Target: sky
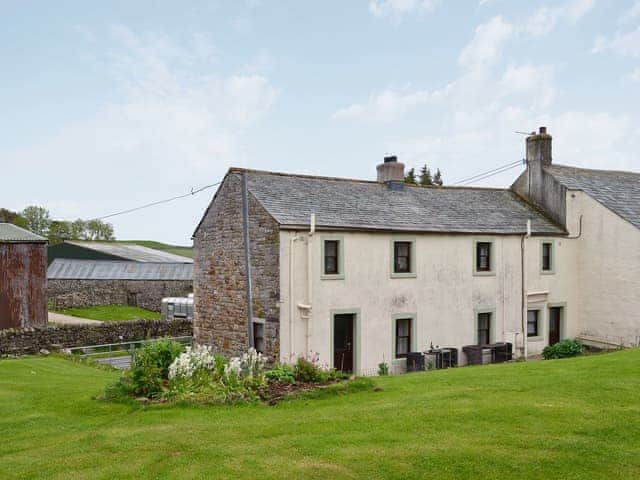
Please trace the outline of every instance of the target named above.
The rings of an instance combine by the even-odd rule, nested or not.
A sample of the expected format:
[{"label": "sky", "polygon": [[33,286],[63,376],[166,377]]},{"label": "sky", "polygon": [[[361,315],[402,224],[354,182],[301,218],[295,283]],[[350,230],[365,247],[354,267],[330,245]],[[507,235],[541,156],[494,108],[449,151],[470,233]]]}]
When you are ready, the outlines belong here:
[{"label": "sky", "polygon": [[[31,204],[46,206],[54,219],[94,218],[189,192],[221,180],[230,166],[305,174],[374,179],[376,163],[393,153],[410,168],[426,164],[442,170],[445,185],[524,158],[524,133],[545,125],[553,136],[554,162],[591,168],[640,171],[640,0],[618,1],[589,0],[521,1],[492,0],[232,1],[0,1],[0,206],[17,210]],[[186,245],[215,190],[211,188],[186,198],[110,219],[118,239],[147,239]],[[520,172],[517,168],[475,183],[479,186],[509,186]]]}]

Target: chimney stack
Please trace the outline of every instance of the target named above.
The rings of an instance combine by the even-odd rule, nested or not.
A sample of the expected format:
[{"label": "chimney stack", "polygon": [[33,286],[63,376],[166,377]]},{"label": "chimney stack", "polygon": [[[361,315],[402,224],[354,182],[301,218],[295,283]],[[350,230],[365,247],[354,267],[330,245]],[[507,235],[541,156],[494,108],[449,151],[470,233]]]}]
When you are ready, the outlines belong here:
[{"label": "chimney stack", "polygon": [[381,183],[385,183],[391,186],[394,183],[404,183],[404,164],[397,161],[397,156],[386,156],[383,163],[377,165],[377,181]]},{"label": "chimney stack", "polygon": [[552,164],[552,136],[548,134],[546,127],[541,126],[538,133],[534,132],[526,138],[526,156],[527,164],[530,168],[536,165],[541,166],[547,166]]}]

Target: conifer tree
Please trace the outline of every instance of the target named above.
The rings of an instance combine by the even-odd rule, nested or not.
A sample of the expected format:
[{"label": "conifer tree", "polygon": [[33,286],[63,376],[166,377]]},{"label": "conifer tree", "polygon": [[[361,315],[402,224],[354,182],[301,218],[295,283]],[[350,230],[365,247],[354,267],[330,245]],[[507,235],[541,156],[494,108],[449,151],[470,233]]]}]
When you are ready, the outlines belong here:
[{"label": "conifer tree", "polygon": [[415,185],[417,184],[416,176],[415,175],[415,170],[416,169],[412,168],[406,174],[404,179],[404,183]]},{"label": "conifer tree", "polygon": [[426,164],[421,168],[420,173],[419,184],[422,186],[428,186],[433,185],[433,181],[431,173],[429,168]]}]

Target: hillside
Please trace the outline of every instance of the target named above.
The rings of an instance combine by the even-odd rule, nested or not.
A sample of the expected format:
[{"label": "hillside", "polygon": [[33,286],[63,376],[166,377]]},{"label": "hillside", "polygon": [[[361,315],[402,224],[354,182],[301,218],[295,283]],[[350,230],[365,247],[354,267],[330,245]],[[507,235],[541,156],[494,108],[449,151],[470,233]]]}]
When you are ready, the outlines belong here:
[{"label": "hillside", "polygon": [[571,359],[458,368],[375,379],[382,390],[285,402],[276,406],[255,405],[212,407],[178,405],[136,406],[93,400],[119,373],[101,370],[55,357],[0,360],[0,427],[6,440],[0,444],[0,478],[234,478],[261,478],[440,479],[623,479],[640,478],[640,374],[640,349]]},{"label": "hillside", "polygon": [[193,251],[193,247],[187,246],[181,246],[166,244],[165,243],[147,240],[116,240],[117,243],[133,244],[142,246],[186,257],[193,258],[194,254]]}]

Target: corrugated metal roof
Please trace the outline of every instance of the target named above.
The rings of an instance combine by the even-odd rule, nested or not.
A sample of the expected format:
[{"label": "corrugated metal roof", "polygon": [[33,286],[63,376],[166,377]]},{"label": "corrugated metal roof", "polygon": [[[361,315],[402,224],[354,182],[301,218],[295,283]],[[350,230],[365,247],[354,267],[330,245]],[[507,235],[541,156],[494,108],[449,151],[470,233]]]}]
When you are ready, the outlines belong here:
[{"label": "corrugated metal roof", "polygon": [[138,262],[173,263],[193,263],[193,259],[154,249],[138,245],[122,243],[108,242],[82,241],[74,241],[66,241],[67,243],[85,248],[94,250],[126,259]]},{"label": "corrugated metal roof", "polygon": [[0,243],[43,243],[47,241],[47,239],[15,225],[2,222],[0,225]]},{"label": "corrugated metal roof", "polygon": [[602,170],[595,170],[559,165],[552,165],[544,168],[561,183],[568,188],[581,190],[621,217],[628,221],[636,227],[640,229],[640,173],[620,171]]},{"label": "corrugated metal roof", "polygon": [[526,231],[527,219],[531,220],[533,234],[565,234],[564,230],[510,190],[463,187],[419,187],[407,186],[399,191],[377,182],[283,174],[247,170],[249,191],[282,226],[308,226],[311,213],[315,213],[317,227],[402,231],[504,234],[521,234]]},{"label": "corrugated metal roof", "polygon": [[193,263],[188,263],[146,262],[120,261],[88,260],[64,259],[58,258],[53,261],[49,267],[47,273],[48,279],[76,279],[99,280],[193,280]]}]

